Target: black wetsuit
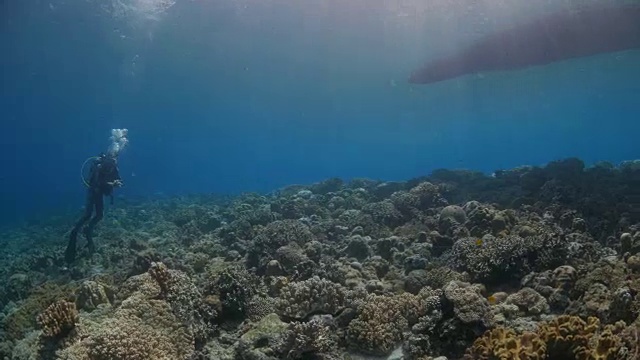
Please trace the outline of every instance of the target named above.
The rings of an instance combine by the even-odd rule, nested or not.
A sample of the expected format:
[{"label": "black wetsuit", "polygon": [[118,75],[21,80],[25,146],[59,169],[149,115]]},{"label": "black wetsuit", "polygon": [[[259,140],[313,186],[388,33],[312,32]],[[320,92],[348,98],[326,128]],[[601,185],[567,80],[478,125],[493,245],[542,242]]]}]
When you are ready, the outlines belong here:
[{"label": "black wetsuit", "polygon": [[[77,222],[71,232],[67,249],[65,255],[67,262],[71,262],[75,261],[77,240],[78,233],[83,225],[88,221],[88,225],[84,228],[84,233],[86,237],[88,250],[91,254],[95,249],[92,237],[93,230],[97,223],[103,218],[104,206],[104,196],[112,196],[113,188],[112,182],[120,179],[119,173],[115,159],[106,155],[102,155],[92,163],[89,176],[85,207],[83,216]],[[91,217],[95,208],[95,216]]]}]

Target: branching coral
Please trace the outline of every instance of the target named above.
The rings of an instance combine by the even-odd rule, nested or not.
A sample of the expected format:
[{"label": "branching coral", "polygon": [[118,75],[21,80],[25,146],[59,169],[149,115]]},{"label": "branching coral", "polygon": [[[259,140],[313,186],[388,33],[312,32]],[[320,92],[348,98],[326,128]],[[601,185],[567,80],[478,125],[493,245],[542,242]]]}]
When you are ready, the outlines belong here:
[{"label": "branching coral", "polygon": [[223,316],[232,318],[244,316],[249,302],[258,291],[259,283],[254,275],[250,273],[241,265],[232,265],[224,268],[213,276],[206,293],[217,295],[221,302],[222,306]]},{"label": "branching coral", "polygon": [[561,264],[565,260],[566,252],[564,240],[556,236],[548,235],[534,236],[523,238],[519,236],[507,236],[495,237],[487,235],[479,243],[477,238],[466,238],[458,240],[454,245],[451,251],[451,265],[456,269],[469,272],[475,282],[481,280],[492,282],[497,282],[519,278],[531,271],[541,270],[554,267]]},{"label": "branching coral", "polygon": [[148,272],[151,276],[157,283],[161,290],[161,296],[165,296],[169,291],[168,286],[169,288],[169,283],[171,276],[168,269],[166,265],[160,262],[152,262]]},{"label": "branching coral", "polygon": [[276,300],[272,297],[256,295],[251,298],[246,307],[247,318],[252,321],[257,321],[261,319],[265,316],[269,314],[274,312]]},{"label": "branching coral", "polygon": [[429,182],[421,182],[408,191],[397,191],[390,196],[390,201],[401,213],[407,217],[418,217],[421,211],[448,205],[447,201],[442,196],[440,192],[441,188],[440,187]]},{"label": "branching coral", "polygon": [[359,316],[349,324],[347,338],[359,351],[374,355],[387,355],[404,337],[404,332],[408,330],[409,326],[417,322],[419,317],[423,315],[426,308],[425,299],[420,295],[415,295],[408,293],[392,296],[370,295],[358,310]]},{"label": "branching coral", "polygon": [[410,189],[409,193],[417,198],[417,204],[419,209],[425,209],[437,207],[446,206],[448,202],[441,196],[441,187],[433,184],[429,182],[423,182]]},{"label": "branching coral", "polygon": [[517,306],[524,315],[539,315],[544,313],[548,313],[550,309],[546,299],[532,288],[525,287],[516,293],[508,296],[506,300],[506,304],[512,304]]},{"label": "branching coral", "polygon": [[302,359],[311,354],[316,354],[327,353],[335,350],[336,343],[335,334],[331,331],[330,327],[317,320],[312,320],[308,322],[293,322],[289,324],[289,328],[285,333],[282,351],[287,359]]},{"label": "branching coral", "polygon": [[294,243],[303,244],[313,239],[313,236],[307,225],[297,220],[280,220],[278,221],[270,222],[260,233],[260,242],[256,241],[256,246],[262,247],[266,250],[274,251],[278,248],[293,242]]},{"label": "branching coral", "polygon": [[[168,286],[167,296],[158,299],[159,287],[150,274],[146,273],[130,278],[125,284],[124,289],[120,294],[125,297],[117,304],[115,309],[99,309],[83,316],[78,330],[82,334],[67,347],[56,352],[56,358],[74,360],[113,360],[126,359],[139,360],[148,359],[171,360],[189,359],[193,356],[195,348],[195,332],[198,322],[183,318],[179,318],[175,315],[183,315],[167,299],[175,300],[172,293],[176,288]],[[180,275],[172,274],[171,278],[176,279]]]},{"label": "branching coral", "polygon": [[376,222],[381,223],[387,226],[391,227],[395,227],[403,223],[403,218],[400,212],[390,200],[385,200],[383,201],[369,204],[363,207],[363,212],[371,215]]},{"label": "branching coral", "polygon": [[126,300],[113,318],[106,321],[85,341],[90,359],[103,360],[130,359],[134,360],[155,359],[169,360],[188,359],[193,353],[193,336],[174,316],[170,307],[166,302],[159,300],[146,300],[136,296]]},{"label": "branching coral", "polygon": [[307,225],[297,220],[278,220],[268,224],[255,236],[248,249],[247,263],[249,267],[256,267],[262,272],[267,263],[274,257],[276,252],[280,247],[293,243],[301,245],[313,240],[313,235]]},{"label": "branching coral", "polygon": [[169,270],[170,277],[167,286],[167,292],[164,299],[169,303],[175,316],[192,331],[198,340],[205,340],[214,330],[214,325],[211,323],[217,318],[219,314],[216,307],[204,301],[204,296],[189,277],[185,273],[175,270]]},{"label": "branching coral", "polygon": [[166,301],[169,305],[180,323],[185,324],[198,340],[205,340],[214,330],[213,322],[220,314],[216,306],[204,296],[189,277],[182,271],[170,269],[162,263],[155,261],[146,273],[129,278],[122,286],[118,298],[127,299],[133,296],[143,296],[150,299]]},{"label": "branching coral", "polygon": [[491,309],[486,298],[481,293],[481,289],[479,285],[456,281],[451,281],[443,288],[445,297],[448,302],[452,304],[455,316],[461,321],[466,324],[474,324],[488,327],[492,325]]},{"label": "branching coral", "polygon": [[340,285],[318,277],[313,277],[305,281],[290,283],[281,290],[280,297],[276,305],[279,314],[289,318],[298,319],[304,319],[311,314],[317,313],[334,314],[346,306],[348,291]]},{"label": "branching coral", "polygon": [[54,282],[47,282],[32,290],[32,294],[23,302],[17,310],[8,314],[2,321],[4,331],[3,336],[9,340],[16,340],[21,338],[30,330],[36,328],[37,324],[37,316],[45,310],[51,304],[61,299],[72,300],[69,295],[74,293],[74,284],[68,284],[60,285]]},{"label": "branching coral", "polygon": [[640,314],[640,296],[636,295],[640,292],[640,277],[629,270],[623,261],[612,258],[605,258],[589,267],[587,273],[580,276],[571,291],[571,296],[576,299],[567,310],[569,314],[583,316],[597,316],[602,322],[611,323],[620,320],[630,322]]},{"label": "branching coral", "polygon": [[78,312],[76,308],[75,303],[62,300],[52,304],[42,313],[38,316],[37,321],[42,328],[42,332],[45,337],[62,337],[74,328],[79,319]]}]

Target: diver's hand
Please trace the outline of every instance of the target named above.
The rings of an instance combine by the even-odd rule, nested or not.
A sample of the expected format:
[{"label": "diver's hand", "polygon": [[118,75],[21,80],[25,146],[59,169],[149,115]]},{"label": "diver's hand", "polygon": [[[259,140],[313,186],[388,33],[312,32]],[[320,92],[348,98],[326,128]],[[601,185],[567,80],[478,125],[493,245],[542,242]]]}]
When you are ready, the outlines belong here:
[{"label": "diver's hand", "polygon": [[109,185],[113,187],[119,187],[123,186],[123,182],[120,180],[116,180],[112,182],[108,182]]}]

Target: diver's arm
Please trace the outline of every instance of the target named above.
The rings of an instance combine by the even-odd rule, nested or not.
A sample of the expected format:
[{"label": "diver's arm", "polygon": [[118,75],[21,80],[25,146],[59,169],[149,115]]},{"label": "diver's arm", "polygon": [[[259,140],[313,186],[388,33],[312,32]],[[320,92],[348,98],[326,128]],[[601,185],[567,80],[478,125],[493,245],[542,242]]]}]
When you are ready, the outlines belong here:
[{"label": "diver's arm", "polygon": [[114,169],[113,174],[112,181],[108,182],[109,185],[113,187],[119,187],[123,186],[123,183],[120,176],[118,167],[116,166]]}]

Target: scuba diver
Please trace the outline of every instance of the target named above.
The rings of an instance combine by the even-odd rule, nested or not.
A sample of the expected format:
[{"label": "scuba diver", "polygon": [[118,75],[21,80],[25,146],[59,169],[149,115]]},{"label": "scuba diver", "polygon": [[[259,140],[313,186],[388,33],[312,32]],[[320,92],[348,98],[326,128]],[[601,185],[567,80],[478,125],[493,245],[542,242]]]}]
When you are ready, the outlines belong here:
[{"label": "scuba diver", "polygon": [[[87,159],[83,165],[82,170],[88,162],[91,161],[91,165],[88,178],[82,177],[84,183],[87,187],[86,201],[83,215],[76,223],[71,231],[67,248],[65,254],[65,261],[70,264],[75,261],[77,249],[77,239],[80,229],[88,222],[83,231],[87,241],[86,246],[90,255],[95,251],[95,245],[93,241],[93,231],[98,222],[103,218],[104,212],[104,196],[110,196],[113,204],[113,189],[123,185],[117,165],[117,157],[119,153],[126,145],[128,141],[126,137],[127,133],[127,129],[112,129],[112,143],[107,153],[102,153],[100,156]],[[95,214],[92,216],[95,209]]]}]

